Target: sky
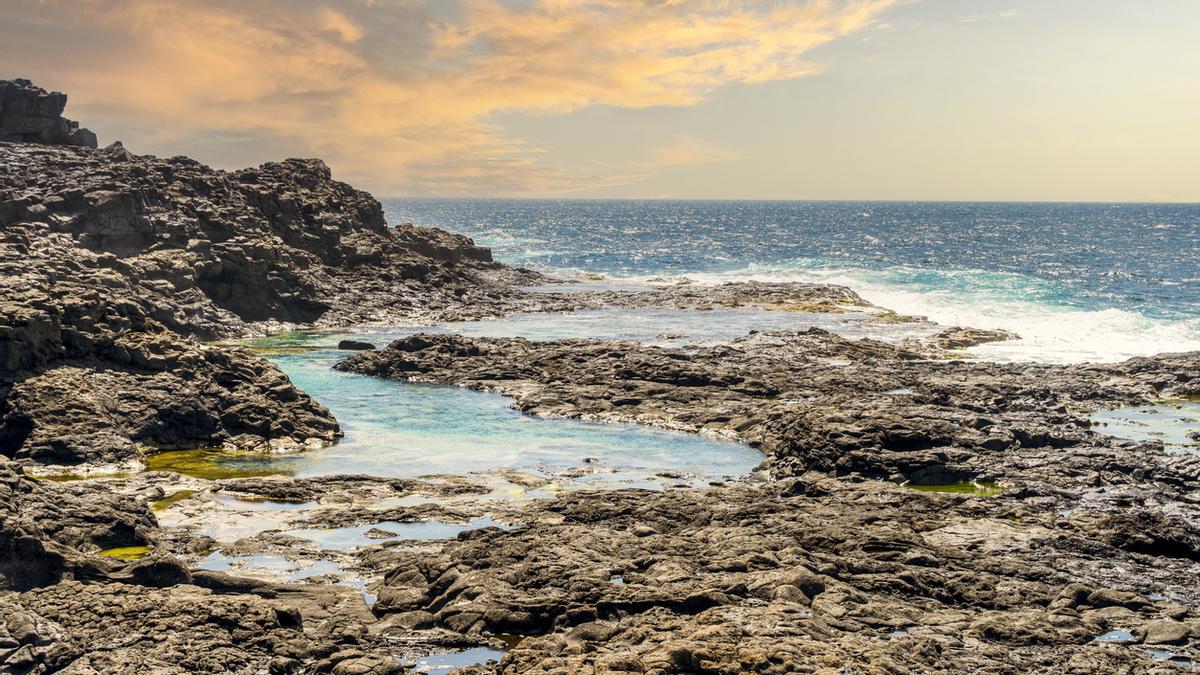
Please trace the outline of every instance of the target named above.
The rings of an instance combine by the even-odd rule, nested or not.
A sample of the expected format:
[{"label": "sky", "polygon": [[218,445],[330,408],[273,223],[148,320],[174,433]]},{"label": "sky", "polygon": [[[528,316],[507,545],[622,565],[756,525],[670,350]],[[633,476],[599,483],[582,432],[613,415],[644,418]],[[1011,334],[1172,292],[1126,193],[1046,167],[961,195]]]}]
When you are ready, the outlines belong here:
[{"label": "sky", "polygon": [[103,144],[120,138],[133,152],[166,156],[184,154],[229,170],[293,156],[324,158],[338,177],[381,196],[504,196],[508,197],[1096,201],[1200,201],[1200,2],[1190,0],[457,0],[0,0],[0,78],[24,77],[69,95],[67,115],[97,132]]}]

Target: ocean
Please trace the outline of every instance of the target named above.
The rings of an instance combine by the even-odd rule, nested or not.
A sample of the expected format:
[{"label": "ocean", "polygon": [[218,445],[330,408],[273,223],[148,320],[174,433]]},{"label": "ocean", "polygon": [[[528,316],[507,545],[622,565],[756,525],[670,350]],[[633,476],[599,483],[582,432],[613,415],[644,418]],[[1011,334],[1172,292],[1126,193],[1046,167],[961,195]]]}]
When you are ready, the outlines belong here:
[{"label": "ocean", "polygon": [[848,286],[872,302],[898,312],[925,316],[942,324],[1009,329],[1023,339],[981,347],[972,351],[981,358],[1058,362],[1112,361],[1139,355],[1200,349],[1200,204],[1168,204],[543,200],[453,199],[384,199],[389,221],[439,227],[471,236],[501,261],[567,277],[586,271],[633,282],[657,278],[687,278],[703,283],[742,280],[831,282]]}]

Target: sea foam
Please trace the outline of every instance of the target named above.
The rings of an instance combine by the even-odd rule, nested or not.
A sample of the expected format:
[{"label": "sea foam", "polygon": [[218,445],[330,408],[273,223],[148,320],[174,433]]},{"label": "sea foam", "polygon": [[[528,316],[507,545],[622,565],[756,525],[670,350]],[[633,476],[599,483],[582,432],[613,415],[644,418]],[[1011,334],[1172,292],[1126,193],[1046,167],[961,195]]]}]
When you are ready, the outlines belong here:
[{"label": "sea foam", "polygon": [[1000,361],[1032,361],[1058,363],[1120,361],[1134,356],[1200,350],[1200,318],[1164,316],[1156,317],[1126,309],[1076,307],[1068,302],[1069,295],[1050,282],[1022,275],[975,270],[936,270],[901,266],[885,270],[823,265],[806,260],[785,264],[755,264],[733,271],[688,274],[683,277],[702,284],[747,280],[775,282],[792,281],[839,284],[853,289],[870,302],[901,314],[918,315],[947,326],[963,326],[1009,330],[1021,336],[1020,340],[982,345],[968,351],[976,357]]}]

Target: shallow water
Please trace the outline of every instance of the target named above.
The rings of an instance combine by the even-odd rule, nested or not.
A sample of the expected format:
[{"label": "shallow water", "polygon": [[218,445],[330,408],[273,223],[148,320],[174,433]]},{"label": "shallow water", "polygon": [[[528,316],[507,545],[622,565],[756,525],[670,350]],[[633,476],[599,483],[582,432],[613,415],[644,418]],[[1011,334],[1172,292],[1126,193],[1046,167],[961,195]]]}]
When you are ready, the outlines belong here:
[{"label": "shallow water", "polygon": [[374,604],[377,596],[368,592],[366,580],[359,575],[346,570],[333,561],[319,560],[308,562],[294,562],[279,556],[262,555],[250,556],[229,556],[218,550],[211,553],[195,566],[200,569],[219,572],[232,572],[237,574],[292,583],[300,582],[310,578],[328,575],[338,577],[337,584],[358,590],[368,605]]},{"label": "shallow water", "polygon": [[[632,340],[663,346],[701,345],[722,343],[746,336],[750,331],[799,330],[817,327],[851,338],[869,337],[894,343],[930,335],[942,328],[920,323],[888,323],[864,313],[835,314],[744,309],[682,310],[670,308],[617,308],[560,313],[518,313],[494,320],[417,325],[391,328],[366,327],[353,333],[315,332],[286,334],[241,342],[268,355],[282,356],[316,348],[334,349],[339,340],[349,338],[363,340],[382,348],[396,339],[420,332],[457,334],[472,337],[521,337],[536,341],[581,338],[613,340]],[[562,290],[549,285],[538,290]]]},{"label": "shallow water", "polygon": [[310,540],[324,550],[348,550],[400,540],[428,541],[453,538],[462,532],[489,527],[512,528],[497,522],[487,515],[462,524],[448,523],[434,520],[403,523],[388,521],[349,527],[322,529],[300,529],[287,531],[283,534]]},{"label": "shallow water", "polygon": [[1136,441],[1161,441],[1167,451],[1191,453],[1200,451],[1200,441],[1191,435],[1200,433],[1200,401],[1179,400],[1163,402],[1155,405],[1142,405],[1097,412],[1090,416],[1094,431],[1105,434]]},{"label": "shallow water", "polygon": [[[764,459],[760,452],[743,444],[630,425],[594,423],[573,420],[532,418],[510,408],[511,400],[499,395],[451,387],[411,384],[333,371],[332,365],[349,354],[322,348],[342,337],[330,334],[306,334],[279,337],[254,344],[318,349],[314,351],[267,355],[303,390],[331,409],[345,430],[344,440],[330,448],[289,456],[229,457],[219,460],[220,467],[233,471],[277,470],[301,477],[357,473],[388,477],[411,477],[440,474],[465,474],[510,468],[552,479],[570,471],[571,485],[605,487],[656,487],[683,482],[697,485],[747,474]],[[658,478],[658,473],[684,474],[684,480]]]},{"label": "shallow water", "polygon": [[483,664],[489,661],[498,661],[503,658],[505,652],[485,647],[475,647],[468,649],[443,653],[426,655],[410,660],[408,664],[412,666],[414,672],[435,674],[446,673],[452,670],[469,666]]},{"label": "shallow water", "polygon": [[1134,638],[1131,632],[1123,630],[1111,630],[1094,638],[1094,641],[1099,642],[1121,643],[1132,642]]},{"label": "shallow water", "polygon": [[107,549],[99,551],[98,555],[108,557],[124,560],[137,560],[145,557],[149,555],[152,549],[146,546],[129,546],[127,547],[122,547]]},{"label": "shallow water", "polygon": [[995,496],[1004,492],[1005,488],[993,482],[983,482],[961,481],[956,483],[938,484],[907,484],[906,487],[917,491],[956,494],[965,494],[979,496]]}]

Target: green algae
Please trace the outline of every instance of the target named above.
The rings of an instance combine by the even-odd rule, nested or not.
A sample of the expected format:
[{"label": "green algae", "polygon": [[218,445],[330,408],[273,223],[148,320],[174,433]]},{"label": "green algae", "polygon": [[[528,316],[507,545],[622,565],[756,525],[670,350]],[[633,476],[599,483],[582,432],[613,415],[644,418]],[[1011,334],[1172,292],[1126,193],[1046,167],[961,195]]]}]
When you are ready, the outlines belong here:
[{"label": "green algae", "polygon": [[274,355],[300,354],[331,349],[331,347],[313,343],[334,333],[327,331],[305,331],[281,333],[263,337],[215,341],[208,344],[219,346],[241,348],[256,354],[267,356]]},{"label": "green algae", "polygon": [[215,480],[283,475],[289,472],[266,467],[261,460],[267,456],[260,454],[234,453],[212,448],[206,449],[167,451],[155,453],[146,457],[146,470],[171,472],[206,480]]},{"label": "green algae", "polygon": [[130,546],[128,547],[121,547],[108,549],[100,551],[98,555],[124,560],[137,560],[146,557],[151,551],[150,547],[146,546]]},{"label": "green algae", "polygon": [[151,501],[150,505],[153,511],[158,512],[164,512],[177,503],[187,499],[197,494],[197,490],[179,490],[161,499]]},{"label": "green algae", "polygon": [[882,312],[869,314],[870,320],[877,323],[888,324],[899,324],[918,323],[923,320],[915,316],[901,315],[891,311],[886,311]]},{"label": "green algae", "polygon": [[266,356],[287,355],[308,353],[320,350],[315,347],[264,347],[260,348],[254,347],[247,347],[248,351],[261,356]]},{"label": "green algae", "polygon": [[97,479],[121,479],[131,477],[136,474],[125,472],[118,472],[116,473],[99,473],[87,474],[65,473],[41,474],[32,473],[27,475],[33,479],[51,482],[62,482],[60,483]]},{"label": "green algae", "polygon": [[955,483],[923,485],[909,484],[905,487],[915,490],[925,492],[936,492],[954,494],[965,494],[979,496],[996,496],[1006,489],[994,482],[982,482],[960,481]]}]

